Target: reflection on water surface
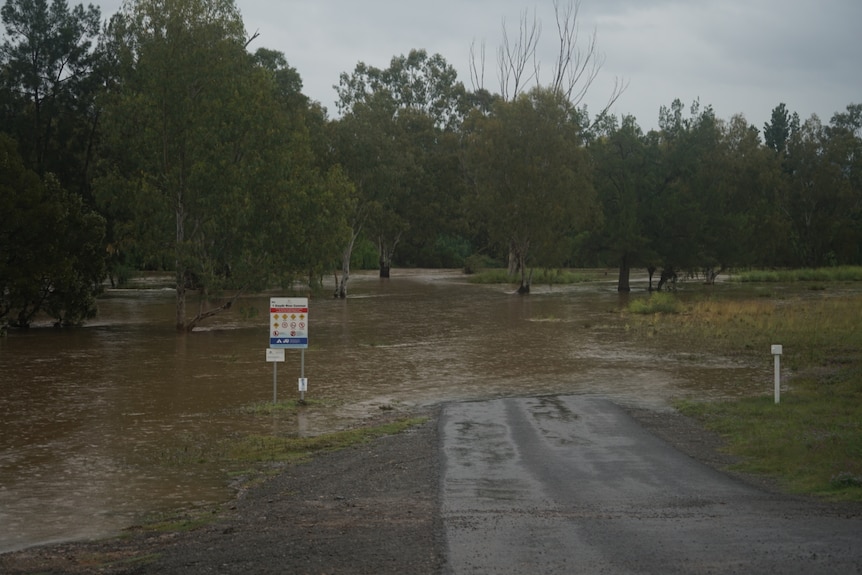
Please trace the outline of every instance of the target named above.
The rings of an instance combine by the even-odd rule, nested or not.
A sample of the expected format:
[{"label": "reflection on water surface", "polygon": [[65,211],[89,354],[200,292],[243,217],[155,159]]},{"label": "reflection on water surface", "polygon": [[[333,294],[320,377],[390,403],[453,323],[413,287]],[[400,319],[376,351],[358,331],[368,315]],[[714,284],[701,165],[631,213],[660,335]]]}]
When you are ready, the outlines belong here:
[{"label": "reflection on water surface", "polygon": [[[114,290],[100,302],[100,316],[85,328],[69,330],[37,329],[0,338],[0,552],[49,541],[104,536],[129,525],[143,514],[223,500],[231,494],[222,469],[181,464],[193,458],[195,446],[215,442],[233,433],[313,434],[339,428],[380,411],[380,407],[426,405],[447,401],[514,395],[596,393],[627,403],[662,408],[669,399],[697,395],[716,397],[749,392],[753,382],[770,379],[764,369],[708,357],[680,358],[648,351],[626,336],[616,312],[623,303],[612,282],[567,287],[536,286],[532,296],[516,297],[501,286],[471,286],[456,272],[396,271],[392,280],[381,280],[370,274],[351,276],[351,295],[346,301],[324,298],[310,301],[310,343],[305,360],[309,398],[324,400],[323,406],[306,408],[299,416],[275,418],[248,414],[242,407],[273,400],[273,366],[264,362],[268,338],[268,296],[251,297],[229,315],[217,317],[200,332],[184,337],[173,332],[173,291]],[[301,352],[288,350],[286,362],[278,366],[279,399],[295,399]]]}]

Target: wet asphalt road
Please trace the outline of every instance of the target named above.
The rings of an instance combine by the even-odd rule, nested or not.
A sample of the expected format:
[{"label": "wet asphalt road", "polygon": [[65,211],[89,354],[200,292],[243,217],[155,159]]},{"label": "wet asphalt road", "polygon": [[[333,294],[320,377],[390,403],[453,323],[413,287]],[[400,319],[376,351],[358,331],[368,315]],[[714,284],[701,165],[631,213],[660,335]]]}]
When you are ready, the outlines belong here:
[{"label": "wet asphalt road", "polygon": [[440,422],[443,456],[442,502],[450,573],[516,574],[635,573],[780,573],[785,574],[862,573],[862,520],[825,514],[813,503],[764,492],[695,461],[643,429],[620,408],[606,399],[588,396],[561,396],[557,397],[510,399],[452,404],[445,407]]}]

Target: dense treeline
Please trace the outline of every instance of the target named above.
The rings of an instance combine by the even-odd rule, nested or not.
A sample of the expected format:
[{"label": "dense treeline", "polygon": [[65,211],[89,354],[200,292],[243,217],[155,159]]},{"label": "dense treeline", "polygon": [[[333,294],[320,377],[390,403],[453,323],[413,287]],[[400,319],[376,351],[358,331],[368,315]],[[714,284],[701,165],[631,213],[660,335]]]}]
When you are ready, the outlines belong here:
[{"label": "dense treeline", "polygon": [[[496,93],[479,86],[468,91],[444,58],[418,49],[394,58],[385,70],[361,63],[339,78],[337,118],[303,95],[301,78],[282,53],[255,47],[232,0],[135,0],[106,22],[94,6],[69,7],[64,0],[6,0],[1,12],[4,31],[0,54],[0,324],[27,327],[36,313],[45,311],[60,324],[75,324],[91,316],[100,287],[142,269],[172,270],[177,276],[177,329],[189,329],[245,292],[304,280],[313,287],[336,269],[336,296],[346,296],[351,265],[376,265],[385,277],[394,266],[455,267],[493,264],[507,266],[527,293],[534,268],[572,266],[619,266],[619,290],[627,290],[630,269],[649,269],[660,289],[680,273],[697,272],[711,278],[725,270],[749,266],[818,266],[862,263],[862,104],[851,104],[824,124],[815,116],[803,121],[780,103],[762,128],[749,125],[742,115],[720,120],[709,106],[675,101],[660,110],[658,129],[644,133],[634,117],[599,113],[591,118],[579,101],[592,81],[590,62],[568,58],[579,48],[567,43],[578,11],[557,11],[562,57],[550,83],[527,85],[530,45],[504,45],[499,52],[509,72]],[[188,293],[198,294],[196,309],[186,310]],[[527,22],[521,37],[533,38]]]}]

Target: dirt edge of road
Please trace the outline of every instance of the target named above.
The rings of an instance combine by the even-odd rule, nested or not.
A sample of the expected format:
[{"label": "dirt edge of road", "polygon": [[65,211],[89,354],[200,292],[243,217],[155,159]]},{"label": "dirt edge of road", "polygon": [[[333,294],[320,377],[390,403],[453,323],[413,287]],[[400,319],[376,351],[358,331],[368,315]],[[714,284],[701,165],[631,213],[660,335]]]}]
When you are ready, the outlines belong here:
[{"label": "dirt edge of road", "polygon": [[[445,539],[440,511],[439,481],[441,466],[438,429],[439,407],[423,412],[429,420],[405,432],[317,457],[307,463],[287,466],[277,477],[240,493],[236,499],[225,504],[212,522],[192,531],[155,533],[132,528],[120,538],[42,546],[0,555],[0,572],[11,575],[28,573],[63,574],[100,573],[110,574],[183,573],[372,573],[385,574],[445,572]],[[697,460],[723,470],[735,460],[721,451],[722,439],[693,420],[674,411],[625,408],[642,426]],[[788,500],[792,504],[809,503],[813,512],[825,515],[862,516],[862,504],[826,504],[780,494],[775,481],[732,472],[738,478]]]}]

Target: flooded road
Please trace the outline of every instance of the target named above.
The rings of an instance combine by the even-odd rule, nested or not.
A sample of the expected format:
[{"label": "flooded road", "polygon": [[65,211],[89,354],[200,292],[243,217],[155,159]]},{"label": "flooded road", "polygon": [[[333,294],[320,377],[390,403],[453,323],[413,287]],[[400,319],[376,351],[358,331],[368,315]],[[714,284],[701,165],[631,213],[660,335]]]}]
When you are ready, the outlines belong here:
[{"label": "flooded road", "polygon": [[[338,429],[379,412],[381,407],[398,409],[456,400],[546,394],[600,394],[617,402],[661,409],[673,398],[738,396],[770,383],[769,363],[751,366],[716,357],[659,353],[643,346],[628,334],[618,311],[626,302],[615,290],[614,281],[573,286],[535,286],[531,297],[513,296],[505,286],[469,285],[458,272],[395,271],[391,280],[381,280],[371,273],[353,275],[347,301],[322,298],[310,300],[309,347],[304,357],[309,399],[323,400],[294,416],[276,418],[250,414],[246,407],[273,401],[273,366],[266,362],[269,295],[248,298],[192,336],[177,335],[173,329],[173,290],[112,290],[100,303],[100,316],[79,330],[34,329],[0,338],[0,553],[41,543],[110,535],[151,513],[224,500],[232,493],[223,470],[181,464],[194,456],[193,446],[219,440],[232,433],[313,434]],[[278,366],[279,400],[295,399],[301,352],[288,349],[286,362]]]}]

